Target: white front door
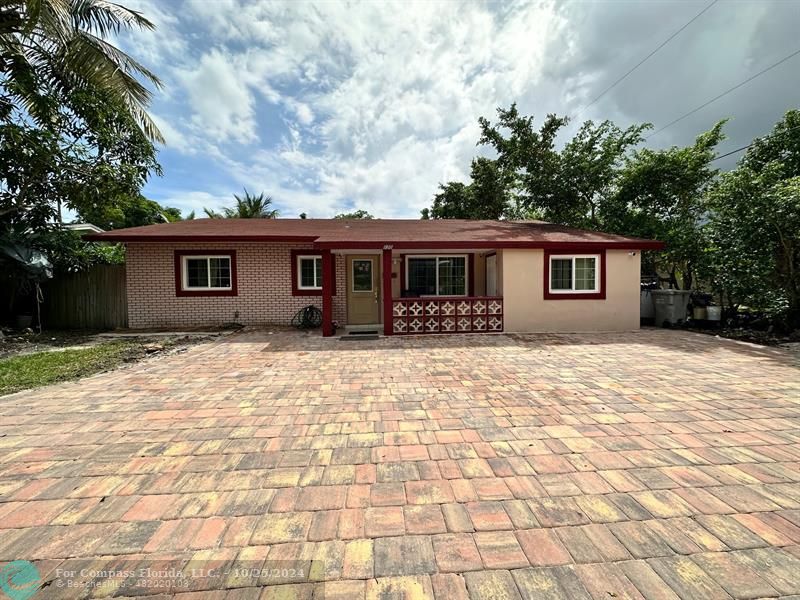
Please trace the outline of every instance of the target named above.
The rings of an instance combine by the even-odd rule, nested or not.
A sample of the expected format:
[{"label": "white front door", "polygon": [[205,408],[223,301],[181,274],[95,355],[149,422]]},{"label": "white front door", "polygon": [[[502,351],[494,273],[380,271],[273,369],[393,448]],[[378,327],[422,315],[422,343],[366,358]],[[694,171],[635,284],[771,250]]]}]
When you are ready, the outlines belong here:
[{"label": "white front door", "polygon": [[496,260],[496,255],[491,255],[486,258],[486,296],[497,296],[497,283]]}]

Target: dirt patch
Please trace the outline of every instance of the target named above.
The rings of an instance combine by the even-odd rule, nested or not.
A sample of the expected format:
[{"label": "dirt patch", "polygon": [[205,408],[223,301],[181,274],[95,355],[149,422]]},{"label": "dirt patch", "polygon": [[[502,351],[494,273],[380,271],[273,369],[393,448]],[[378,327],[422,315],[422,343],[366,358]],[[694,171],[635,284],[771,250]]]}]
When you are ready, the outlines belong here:
[{"label": "dirt patch", "polygon": [[[5,330],[0,341],[0,360],[13,357],[43,352],[88,348],[111,342],[114,337],[106,337],[107,332],[89,331],[47,331],[42,333],[13,331]],[[147,355],[172,350],[207,341],[216,337],[215,333],[204,335],[193,334],[189,335],[179,332],[169,334],[152,332],[138,332],[125,338],[135,341],[141,349],[143,355]]]},{"label": "dirt patch", "polygon": [[759,330],[748,328],[738,328],[726,327],[716,328],[690,327],[685,328],[691,331],[746,342],[767,346],[784,347],[788,349],[796,348],[800,343],[800,331],[795,331],[788,334],[778,333],[771,331]]},{"label": "dirt patch", "polygon": [[72,348],[89,347],[103,342],[96,337],[97,331],[47,331],[40,334],[31,332],[4,330],[3,336],[0,340],[0,359],[15,356],[45,351]]}]

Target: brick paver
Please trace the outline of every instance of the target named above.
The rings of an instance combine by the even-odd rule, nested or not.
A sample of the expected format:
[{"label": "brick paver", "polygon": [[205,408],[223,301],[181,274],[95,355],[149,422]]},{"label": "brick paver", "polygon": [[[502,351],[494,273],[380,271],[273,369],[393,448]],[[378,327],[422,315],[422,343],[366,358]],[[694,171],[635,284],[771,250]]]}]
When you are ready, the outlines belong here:
[{"label": "brick paver", "polygon": [[[46,586],[36,598],[146,597],[179,599],[388,598],[746,598],[800,595],[800,368],[791,354],[683,332],[644,330],[627,334],[436,336],[345,343],[310,333],[251,331],[85,380],[0,398],[0,565],[13,560],[33,560]],[[138,569],[151,568],[150,579],[173,587],[144,587]],[[175,579],[170,570],[192,575]],[[110,579],[96,573],[116,570]]]}]

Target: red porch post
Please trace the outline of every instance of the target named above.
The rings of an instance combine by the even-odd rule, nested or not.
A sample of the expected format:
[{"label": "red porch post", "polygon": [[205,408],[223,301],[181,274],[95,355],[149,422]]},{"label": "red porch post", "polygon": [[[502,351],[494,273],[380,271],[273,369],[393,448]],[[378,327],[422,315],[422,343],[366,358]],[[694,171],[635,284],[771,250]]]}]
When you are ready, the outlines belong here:
[{"label": "red porch post", "polygon": [[383,317],[384,335],[389,336],[393,334],[392,315],[392,245],[387,245],[383,247],[382,260],[382,284],[383,306]]},{"label": "red porch post", "polygon": [[333,257],[329,249],[322,249],[322,269],[323,273],[322,282],[322,336],[327,337],[334,336],[333,319],[332,293],[333,289],[333,277],[335,277],[335,271],[333,267]]}]

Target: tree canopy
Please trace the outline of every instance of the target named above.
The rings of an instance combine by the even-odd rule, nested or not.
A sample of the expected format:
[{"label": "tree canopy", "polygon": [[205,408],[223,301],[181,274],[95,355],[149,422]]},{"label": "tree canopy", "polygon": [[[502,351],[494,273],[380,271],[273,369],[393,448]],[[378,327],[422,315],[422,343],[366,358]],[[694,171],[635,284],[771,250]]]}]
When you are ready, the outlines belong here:
[{"label": "tree canopy", "polygon": [[161,174],[153,141],[164,141],[146,111],[151,93],[146,85],[160,86],[158,78],[139,62],[113,45],[110,39],[126,29],[152,29],[152,23],[136,11],[102,0],[8,0],[0,5],[0,241],[44,250],[54,264],[72,267],[94,261],[119,260],[121,253],[114,250],[106,252],[60,228],[64,209],[74,212],[79,220],[92,221],[104,228],[150,223],[178,211],[163,208],[141,196],[141,189],[153,174]]},{"label": "tree canopy", "polygon": [[460,182],[451,182],[440,185],[440,191],[435,197],[427,218],[440,219],[498,219],[505,215],[508,209],[508,187],[497,161],[481,157],[473,159],[471,167],[471,181],[468,185]]},{"label": "tree canopy", "polygon": [[107,39],[126,29],[153,30],[155,25],[138,12],[104,0],[6,0],[0,8],[0,70],[4,87],[0,95],[0,119],[16,109],[25,112],[37,123],[46,126],[60,107],[60,100],[81,91],[101,94],[127,114],[148,139],[163,142],[161,134],[146,111],[152,95],[146,84],[161,87],[157,76],[134,58],[113,45]]},{"label": "tree canopy", "polygon": [[782,316],[790,327],[800,327],[800,111],[792,110],[777,124],[771,133],[755,141],[740,160],[737,168],[720,176],[708,193],[707,220],[703,228],[707,245],[703,276],[710,282],[717,294],[726,298],[729,304],[740,303]]},{"label": "tree canopy", "polygon": [[341,213],[334,216],[334,219],[347,219],[366,220],[370,220],[376,218],[367,211],[362,209],[359,209],[354,211],[345,213]]},{"label": "tree canopy", "polygon": [[698,136],[692,145],[654,150],[640,146],[649,123],[622,128],[609,121],[582,123],[574,135],[560,144],[557,139],[569,122],[567,118],[550,114],[537,129],[533,117],[521,115],[515,105],[498,111],[495,123],[481,116],[479,145],[490,148],[495,156],[473,158],[469,182],[451,181],[440,185],[431,206],[421,211],[421,218],[500,219],[536,218],[563,225],[660,240],[667,244],[662,252],[646,252],[642,262],[644,274],[656,274],[671,287],[689,289],[710,287],[731,305],[742,303],[786,317],[795,326],[800,325],[800,110],[789,110],[769,135],[754,140],[733,171],[720,174],[715,165],[718,147],[724,139],[725,120]]}]

